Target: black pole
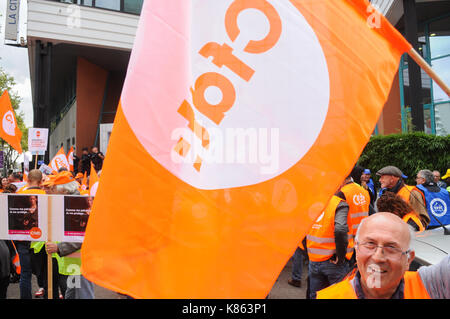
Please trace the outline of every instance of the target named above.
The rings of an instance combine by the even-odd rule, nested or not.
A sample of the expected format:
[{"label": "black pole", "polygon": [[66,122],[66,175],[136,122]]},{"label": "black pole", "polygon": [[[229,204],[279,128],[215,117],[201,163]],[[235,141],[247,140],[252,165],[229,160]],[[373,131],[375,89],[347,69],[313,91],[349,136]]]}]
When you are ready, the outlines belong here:
[{"label": "black pole", "polygon": [[[408,54],[408,61],[409,86],[408,90],[411,110],[412,122],[414,131],[424,131],[424,117],[422,99],[421,69],[413,59]],[[416,4],[415,0],[403,0],[404,10],[405,33],[405,37],[417,52],[419,52],[417,17]]]}]

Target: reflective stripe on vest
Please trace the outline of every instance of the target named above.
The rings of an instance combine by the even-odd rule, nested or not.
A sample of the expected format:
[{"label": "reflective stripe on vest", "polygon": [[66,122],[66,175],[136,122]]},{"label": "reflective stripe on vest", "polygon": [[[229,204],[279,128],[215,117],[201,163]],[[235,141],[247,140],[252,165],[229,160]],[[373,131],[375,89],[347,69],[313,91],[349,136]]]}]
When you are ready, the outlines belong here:
[{"label": "reflective stripe on vest", "polygon": [[[317,299],[357,299],[357,296],[351,283],[351,279],[346,277],[346,279],[338,283],[317,292]],[[404,299],[431,299],[418,273],[416,272],[411,272],[407,271],[404,275]]]},{"label": "reflective stripe on vest", "polygon": [[417,188],[424,193],[427,211],[430,216],[430,222],[428,226],[438,226],[441,224],[435,219],[437,219],[444,225],[450,224],[450,196],[448,192],[444,189],[440,187],[440,192],[432,192],[422,185],[418,185]]},{"label": "reflective stripe on vest", "polygon": [[346,201],[350,208],[348,218],[348,224],[350,232],[354,236],[358,227],[361,222],[361,220],[369,216],[370,195],[367,190],[355,183],[350,183],[343,186],[341,190],[344,194],[346,198]]},{"label": "reflective stripe on vest", "polygon": [[[321,214],[313,225],[307,237],[307,250],[309,258],[312,261],[318,262],[330,259],[336,252],[336,247],[334,235],[334,220],[337,207],[343,200],[336,196],[333,196],[322,214]],[[353,237],[349,233],[349,245],[347,249],[346,259],[350,259],[353,251]]]}]

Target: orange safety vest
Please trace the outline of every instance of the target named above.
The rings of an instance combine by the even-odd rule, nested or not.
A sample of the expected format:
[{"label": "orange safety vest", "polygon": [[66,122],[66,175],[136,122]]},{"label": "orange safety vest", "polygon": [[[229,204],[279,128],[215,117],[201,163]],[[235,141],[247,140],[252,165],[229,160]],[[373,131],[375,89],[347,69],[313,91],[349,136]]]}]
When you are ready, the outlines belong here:
[{"label": "orange safety vest", "polygon": [[[316,262],[324,261],[330,259],[336,252],[336,248],[334,232],[335,215],[337,206],[344,200],[336,196],[333,196],[322,214],[321,214],[313,225],[307,237],[307,251],[310,260]],[[346,258],[350,260],[353,252],[353,240],[349,233],[349,245],[347,248]]]},{"label": "orange safety vest", "polygon": [[19,275],[21,274],[21,268],[19,256],[18,252],[15,245],[13,241],[11,241],[12,245],[14,249],[15,253],[14,257],[12,258],[12,262],[15,268],[16,273]]},{"label": "orange safety vest", "polygon": [[19,194],[34,194],[38,195],[42,194],[44,195],[47,193],[44,190],[40,189],[22,189],[24,190],[20,190],[16,193]]},{"label": "orange safety vest", "polygon": [[405,202],[409,204],[410,202],[411,191],[415,190],[419,192],[422,196],[423,201],[425,204],[425,197],[423,193],[415,186],[407,185],[405,184],[397,193]]},{"label": "orange safety vest", "polygon": [[[317,292],[317,299],[357,299],[357,296],[351,283],[351,278],[346,278],[346,279],[322,290]],[[418,273],[414,272],[407,271],[404,275],[404,299],[431,299]]]},{"label": "orange safety vest", "polygon": [[358,227],[361,222],[364,218],[368,217],[369,214],[370,196],[367,190],[355,183],[350,183],[343,186],[341,190],[344,194],[346,198],[346,201],[350,207],[348,217],[348,224],[351,235],[355,236]]},{"label": "orange safety vest", "polygon": [[425,228],[420,220],[416,215],[416,214],[412,212],[407,214],[401,219],[406,223],[408,223],[409,220],[412,220],[419,228],[419,232],[421,232],[425,230]]}]

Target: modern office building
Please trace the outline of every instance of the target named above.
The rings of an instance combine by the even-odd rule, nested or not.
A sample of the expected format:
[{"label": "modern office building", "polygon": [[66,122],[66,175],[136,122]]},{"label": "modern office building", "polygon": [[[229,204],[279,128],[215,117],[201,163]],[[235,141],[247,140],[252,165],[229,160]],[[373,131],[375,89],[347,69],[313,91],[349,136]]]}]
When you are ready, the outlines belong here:
[{"label": "modern office building", "polygon": [[97,145],[105,152],[122,88],[142,6],[143,0],[80,0],[66,1],[28,0],[27,21],[27,43],[33,96],[34,118],[34,127],[49,127],[49,148],[47,153],[50,158],[63,146],[66,153],[72,145],[76,148],[76,153],[80,156],[82,148]]},{"label": "modern office building", "polygon": [[[412,131],[413,127],[431,134],[442,135],[450,135],[450,99],[425,72],[419,69],[405,54],[402,60],[388,100],[377,126],[377,133],[386,134]],[[447,85],[450,85],[450,0],[371,0],[372,4],[380,10],[387,18],[406,38],[439,75]]]}]

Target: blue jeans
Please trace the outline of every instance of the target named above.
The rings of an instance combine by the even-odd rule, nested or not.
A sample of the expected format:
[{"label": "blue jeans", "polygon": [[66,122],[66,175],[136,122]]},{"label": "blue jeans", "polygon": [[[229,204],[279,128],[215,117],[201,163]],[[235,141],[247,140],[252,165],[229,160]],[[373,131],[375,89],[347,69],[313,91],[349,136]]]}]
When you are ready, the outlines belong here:
[{"label": "blue jeans", "polygon": [[19,286],[20,288],[20,299],[32,299],[32,286],[31,281],[32,277],[32,273],[31,254],[32,252],[30,248],[30,241],[14,241],[15,245],[19,255],[21,270]]},{"label": "blue jeans", "polygon": [[302,251],[298,246],[293,256],[292,257],[293,264],[292,265],[292,279],[295,280],[301,280],[302,276],[303,266],[303,255]]},{"label": "blue jeans", "polygon": [[309,282],[310,298],[315,300],[316,296],[316,292],[328,287],[335,283],[341,281],[347,274],[349,270],[349,266],[347,260],[341,264],[337,265],[330,262],[330,260],[319,262],[309,261]]}]

